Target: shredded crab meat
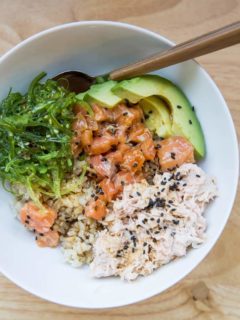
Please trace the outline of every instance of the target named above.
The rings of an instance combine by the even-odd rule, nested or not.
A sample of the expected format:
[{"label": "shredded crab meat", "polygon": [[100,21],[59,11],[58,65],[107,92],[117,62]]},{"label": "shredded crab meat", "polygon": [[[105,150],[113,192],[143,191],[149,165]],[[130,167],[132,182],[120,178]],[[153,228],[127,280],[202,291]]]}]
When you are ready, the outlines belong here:
[{"label": "shredded crab meat", "polygon": [[93,276],[97,277],[118,276],[126,280],[134,280],[140,275],[148,275],[160,266],[165,264],[177,257],[184,256],[190,246],[194,248],[203,243],[206,237],[206,220],[203,214],[206,206],[217,194],[215,181],[205,174],[203,170],[194,164],[184,164],[173,172],[167,172],[160,174],[156,174],[153,180],[154,184],[150,185],[145,181],[124,187],[123,196],[113,202],[113,206],[102,223],[104,230],[99,232],[94,247],[94,257],[90,266]]}]

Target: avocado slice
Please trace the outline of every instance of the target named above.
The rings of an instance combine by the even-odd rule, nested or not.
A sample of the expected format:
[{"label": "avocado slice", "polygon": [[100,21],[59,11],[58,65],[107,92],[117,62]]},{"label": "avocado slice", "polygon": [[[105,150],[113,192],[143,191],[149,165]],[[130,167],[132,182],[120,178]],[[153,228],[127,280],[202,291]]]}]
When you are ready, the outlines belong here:
[{"label": "avocado slice", "polygon": [[172,121],[172,131],[173,135],[180,135],[185,137],[193,144],[195,151],[196,158],[203,158],[205,154],[205,143],[202,129],[194,111],[192,109],[190,103],[182,91],[174,84],[170,81],[157,75],[145,75],[128,80],[124,80],[115,85],[112,89],[113,93],[123,99],[128,99],[131,103],[136,103],[145,98],[152,96],[159,96],[169,107],[171,111]]},{"label": "avocado slice", "polygon": [[152,131],[156,132],[159,137],[163,137],[164,138],[168,137],[172,135],[172,129],[171,118],[170,113],[167,106],[166,105],[159,97],[155,96],[153,96],[140,100],[139,104],[140,106],[143,110],[145,117],[145,123],[148,128]]},{"label": "avocado slice", "polygon": [[108,108],[112,108],[118,104],[122,101],[121,97],[115,95],[111,90],[117,83],[116,81],[110,80],[103,83],[97,84],[92,85],[88,91],[83,95],[83,98],[86,102],[91,103],[96,103],[101,106],[104,107]]}]

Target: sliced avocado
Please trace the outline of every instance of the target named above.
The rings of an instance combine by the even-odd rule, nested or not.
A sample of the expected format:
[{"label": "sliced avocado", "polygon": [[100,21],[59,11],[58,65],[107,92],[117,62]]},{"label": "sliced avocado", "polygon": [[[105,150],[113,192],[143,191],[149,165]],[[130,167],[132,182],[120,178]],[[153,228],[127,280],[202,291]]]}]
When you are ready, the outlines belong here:
[{"label": "sliced avocado", "polygon": [[194,111],[192,109],[190,103],[180,88],[168,80],[156,75],[146,75],[138,77],[129,80],[125,80],[120,82],[112,88],[113,93],[123,99],[128,99],[131,103],[136,103],[143,99],[154,95],[158,96],[166,102],[171,110],[172,122],[172,131],[174,135],[180,135],[186,137],[193,145],[195,149],[195,154],[197,158],[202,158],[205,154],[205,143],[203,133],[199,122]]},{"label": "sliced avocado", "polygon": [[163,137],[164,138],[168,137],[172,135],[172,131],[171,126],[172,128],[170,113],[167,106],[166,105],[159,97],[155,96],[150,96],[152,97],[145,98],[141,100],[140,100],[139,104],[140,106],[143,110],[145,117],[145,123],[148,128],[152,131],[156,132],[159,137]]},{"label": "sliced avocado", "polygon": [[84,96],[84,100],[88,102],[89,103],[96,103],[104,107],[111,108],[115,106],[123,100],[120,97],[115,95],[111,90],[117,83],[118,82],[110,80],[100,84],[95,84],[91,86]]},{"label": "sliced avocado", "polygon": [[81,93],[80,93],[76,95],[76,98],[79,100],[84,100],[84,98],[86,95],[88,91],[86,91]]}]

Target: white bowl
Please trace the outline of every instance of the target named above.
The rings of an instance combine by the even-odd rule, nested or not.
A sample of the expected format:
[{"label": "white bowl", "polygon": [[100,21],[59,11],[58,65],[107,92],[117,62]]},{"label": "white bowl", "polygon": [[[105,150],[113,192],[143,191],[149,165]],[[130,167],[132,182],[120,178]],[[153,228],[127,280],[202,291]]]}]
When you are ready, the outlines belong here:
[{"label": "white bowl", "polygon": [[[235,129],[227,106],[220,92],[213,81],[205,71],[194,61],[190,61],[161,70],[159,74],[172,80],[182,88],[194,106],[203,128],[207,146],[207,155],[201,166],[210,174],[216,177],[219,190],[219,196],[208,208],[206,213],[208,224],[207,235],[208,239],[200,248],[190,250],[186,257],[176,260],[161,268],[148,277],[142,278],[132,283],[121,282],[119,278],[97,279],[91,278],[88,266],[81,269],[75,269],[64,263],[60,250],[38,248],[35,243],[31,234],[14,218],[13,197],[1,188],[0,193],[1,210],[0,215],[0,271],[18,285],[28,291],[42,298],[64,305],[85,308],[101,308],[121,306],[139,301],[148,298],[161,292],[175,284],[195,268],[209,252],[219,237],[226,223],[231,211],[236,193],[238,176],[238,149]],[[80,70],[91,75],[97,75],[147,56],[171,46],[171,42],[154,33],[138,27],[122,23],[99,21],[90,21],[62,25],[40,33],[22,42],[3,56],[0,60],[0,100],[8,93],[10,87],[19,90],[24,91],[31,80],[41,71],[47,71],[49,77],[65,70]]]}]

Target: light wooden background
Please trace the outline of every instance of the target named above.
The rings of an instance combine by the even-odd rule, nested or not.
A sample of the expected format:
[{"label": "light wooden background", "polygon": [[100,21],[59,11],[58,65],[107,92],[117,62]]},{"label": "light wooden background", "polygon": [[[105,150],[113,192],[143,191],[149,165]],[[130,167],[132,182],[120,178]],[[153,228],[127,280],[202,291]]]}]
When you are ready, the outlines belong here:
[{"label": "light wooden background", "polygon": [[[0,320],[67,320],[84,319],[89,320],[98,319],[102,320],[113,319],[120,320],[127,319],[149,320],[216,319],[240,319],[240,222],[239,217],[240,195],[239,192],[232,214],[223,234],[211,253],[191,274],[178,284],[160,295],[135,305],[106,311],[87,311],[68,308],[50,303],[37,298],[17,287],[3,276],[0,275]],[[240,19],[240,0],[107,0],[0,0],[0,54],[32,34],[55,25],[72,21],[101,19],[127,22],[150,29],[163,35],[178,43],[182,41]],[[239,136],[240,132],[240,45],[238,45],[198,59],[217,83],[226,99],[232,114]]]}]

